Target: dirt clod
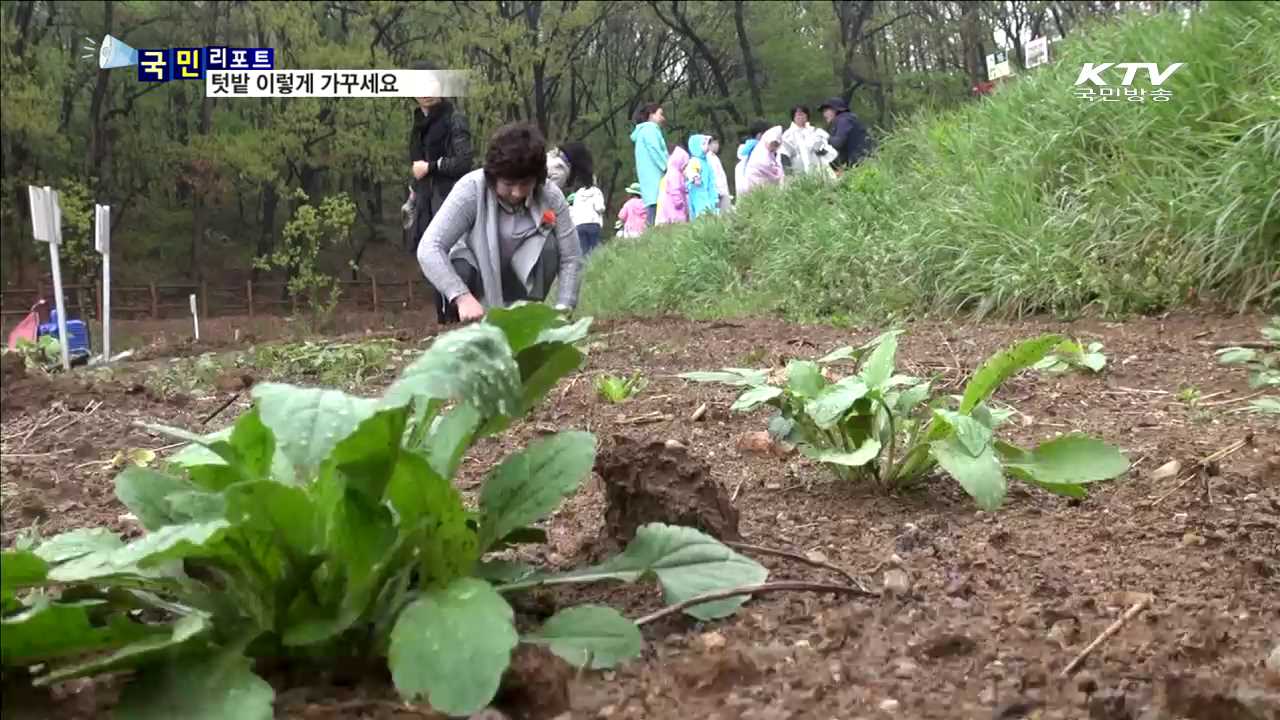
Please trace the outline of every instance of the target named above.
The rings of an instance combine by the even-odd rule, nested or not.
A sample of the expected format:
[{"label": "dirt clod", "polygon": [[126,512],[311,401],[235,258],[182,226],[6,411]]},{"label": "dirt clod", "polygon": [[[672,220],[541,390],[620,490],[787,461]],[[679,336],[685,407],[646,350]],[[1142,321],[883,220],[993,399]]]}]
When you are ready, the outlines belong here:
[{"label": "dirt clod", "polygon": [[603,544],[621,547],[631,540],[640,526],[655,522],[695,528],[722,540],[740,540],[739,515],[724,489],[710,477],[707,464],[690,455],[687,448],[656,441],[642,444],[623,436],[615,436],[614,447],[602,454],[597,461],[596,468],[604,481],[607,506],[601,540]]},{"label": "dirt clod", "polygon": [[569,685],[575,674],[569,664],[543,647],[521,644],[513,652],[510,664],[503,677],[494,705],[514,720],[546,720],[570,709]]}]

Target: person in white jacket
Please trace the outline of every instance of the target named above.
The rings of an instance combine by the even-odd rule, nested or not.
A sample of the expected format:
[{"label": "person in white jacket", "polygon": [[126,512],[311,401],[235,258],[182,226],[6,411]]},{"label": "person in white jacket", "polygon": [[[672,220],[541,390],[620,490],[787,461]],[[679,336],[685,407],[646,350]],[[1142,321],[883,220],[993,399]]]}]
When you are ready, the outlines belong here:
[{"label": "person in white jacket", "polygon": [[817,174],[825,178],[835,178],[830,166],[836,155],[835,150],[828,145],[829,135],[825,130],[815,127],[809,123],[810,112],[808,107],[801,105],[793,108],[791,113],[793,120],[789,128],[783,133],[780,154],[783,167],[787,176]]},{"label": "person in white jacket", "polygon": [[589,186],[578,188],[571,196],[570,213],[578,233],[583,256],[588,255],[600,242],[601,231],[606,204],[603,193],[596,185],[594,179]]},{"label": "person in white jacket", "polygon": [[738,161],[735,167],[735,181],[734,190],[736,195],[740,197],[747,186],[746,169],[747,161],[752,151],[762,135],[771,126],[765,120],[754,120],[748,128],[747,137],[737,149],[737,157]]},{"label": "person in white jacket", "polygon": [[732,197],[730,193],[728,180],[719,155],[720,145],[719,140],[713,137],[708,144],[707,152],[708,162],[715,175],[715,184],[717,191],[719,212],[724,213],[730,209]]}]

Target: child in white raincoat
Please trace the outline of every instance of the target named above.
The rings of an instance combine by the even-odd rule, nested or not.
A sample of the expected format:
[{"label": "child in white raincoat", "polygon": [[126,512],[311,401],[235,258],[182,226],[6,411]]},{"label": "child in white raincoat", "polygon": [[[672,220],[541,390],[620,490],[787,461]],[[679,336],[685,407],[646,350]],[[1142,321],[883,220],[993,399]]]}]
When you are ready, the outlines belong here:
[{"label": "child in white raincoat", "polygon": [[782,136],[782,144],[779,152],[783,166],[787,176],[817,174],[825,178],[835,178],[830,166],[837,153],[828,145],[829,135],[825,130],[815,127],[809,123],[809,109],[805,106],[796,106],[792,111],[793,122]]}]

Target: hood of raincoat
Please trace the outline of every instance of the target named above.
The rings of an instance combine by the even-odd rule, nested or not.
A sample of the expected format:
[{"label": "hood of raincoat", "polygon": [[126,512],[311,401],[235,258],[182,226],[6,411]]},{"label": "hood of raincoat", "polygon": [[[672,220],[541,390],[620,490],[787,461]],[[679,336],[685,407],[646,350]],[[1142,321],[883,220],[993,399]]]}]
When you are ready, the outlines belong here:
[{"label": "hood of raincoat", "polygon": [[630,138],[633,143],[637,141],[639,137],[651,128],[661,129],[654,121],[647,121],[642,123],[637,124],[630,135]]},{"label": "hood of raincoat", "polygon": [[710,137],[702,134],[695,134],[690,136],[688,143],[690,157],[705,161],[707,157],[707,145]]},{"label": "hood of raincoat", "polygon": [[781,142],[781,137],[784,129],[780,126],[773,126],[762,135],[759,142],[767,148],[770,143],[777,142]]},{"label": "hood of raincoat", "polygon": [[760,141],[756,138],[750,138],[739,145],[737,152],[737,156],[739,160],[744,160],[748,158],[755,146]]},{"label": "hood of raincoat", "polygon": [[680,178],[690,159],[689,153],[682,147],[676,146],[669,158],[668,163],[668,174],[673,177]]}]

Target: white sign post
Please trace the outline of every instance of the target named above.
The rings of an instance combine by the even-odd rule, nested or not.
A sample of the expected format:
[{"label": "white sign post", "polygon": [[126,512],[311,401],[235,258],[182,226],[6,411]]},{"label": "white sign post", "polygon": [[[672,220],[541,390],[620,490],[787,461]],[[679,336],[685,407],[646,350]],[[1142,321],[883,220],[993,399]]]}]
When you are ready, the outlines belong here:
[{"label": "white sign post", "polygon": [[103,363],[111,360],[110,327],[111,306],[110,259],[110,231],[109,206],[95,204],[95,248],[102,256],[103,285],[102,290],[102,307],[103,317],[101,318],[103,331],[102,345],[103,349],[102,356]]},{"label": "white sign post", "polygon": [[59,247],[61,243],[61,213],[57,193],[48,186],[41,188],[28,185],[34,236],[36,241],[49,243],[59,336],[59,343],[64,371],[70,371],[69,352],[60,268]]},{"label": "white sign post", "polygon": [[197,311],[196,295],[194,293],[189,295],[190,308],[193,319],[195,341],[199,341],[200,336],[199,331],[199,325]]},{"label": "white sign post", "polygon": [[1029,41],[1024,48],[1024,53],[1026,60],[1026,67],[1029,69],[1045,64],[1049,61],[1049,46],[1047,37],[1042,36]]}]

